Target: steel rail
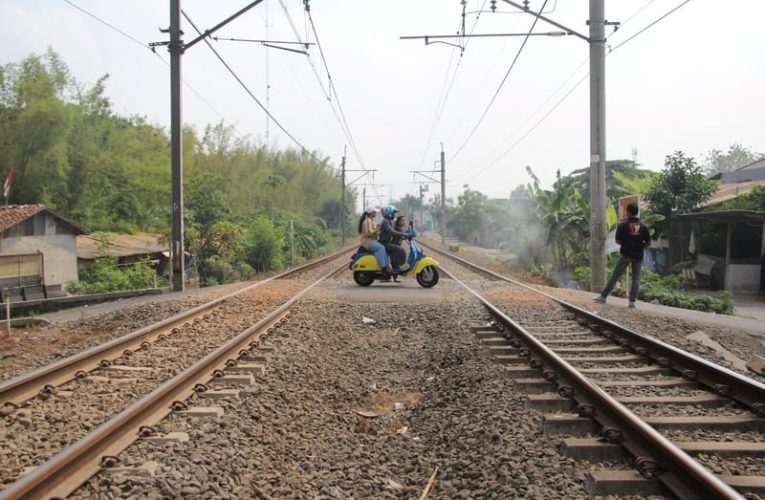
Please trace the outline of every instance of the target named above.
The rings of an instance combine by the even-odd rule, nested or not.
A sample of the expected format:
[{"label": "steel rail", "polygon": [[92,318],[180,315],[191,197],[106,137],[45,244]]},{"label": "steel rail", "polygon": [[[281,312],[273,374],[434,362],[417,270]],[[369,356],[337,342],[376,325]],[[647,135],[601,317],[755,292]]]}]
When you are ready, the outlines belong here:
[{"label": "steel rail", "polygon": [[[471,288],[452,274],[453,279],[481,302],[491,315],[528,348],[527,357],[536,357],[540,369],[553,368],[555,376],[546,375],[558,385],[558,391],[561,396],[576,399],[580,409],[587,408],[598,423],[605,428],[618,429],[610,434],[611,438],[622,445],[635,457],[638,469],[645,473],[651,472],[677,496],[684,499],[705,499],[709,498],[732,499],[744,499],[740,494],[620,403],[596,385],[534,336]],[[658,464],[659,468],[641,468],[639,464]]]},{"label": "steel rail", "polygon": [[348,264],[344,263],[298,293],[267,316],[229,340],[220,347],[181,372],[141,399],[137,401],[81,439],[66,448],[45,463],[0,492],[0,500],[66,497],[98,471],[104,458],[116,456],[138,438],[142,429],[157,422],[172,412],[175,405],[193,395],[200,382],[213,380],[225,367],[236,363],[237,357],[248,354],[246,347],[256,347],[261,337],[281,324],[292,306],[311,290],[326,279],[345,269]]},{"label": "steel rail", "polygon": [[448,257],[490,278],[511,283],[544,296],[556,302],[579,317],[594,325],[593,329],[605,335],[614,334],[623,346],[632,348],[638,353],[649,357],[660,365],[677,371],[686,378],[698,382],[720,395],[734,400],[750,408],[758,416],[765,417],[765,385],[759,382],[671,345],[621,325],[524,283],[502,275],[428,245],[427,247]]},{"label": "steel rail", "polygon": [[102,364],[108,364],[110,359],[118,357],[128,351],[133,350],[191,321],[197,321],[221,303],[231,298],[278,279],[283,279],[317,267],[337,258],[350,251],[350,247],[341,250],[261,281],[166,319],[105,343],[80,352],[72,356],[4,381],[0,385],[0,408],[7,405],[14,406],[37,395],[41,391],[58,386],[71,380],[80,372],[86,373],[97,368]]}]

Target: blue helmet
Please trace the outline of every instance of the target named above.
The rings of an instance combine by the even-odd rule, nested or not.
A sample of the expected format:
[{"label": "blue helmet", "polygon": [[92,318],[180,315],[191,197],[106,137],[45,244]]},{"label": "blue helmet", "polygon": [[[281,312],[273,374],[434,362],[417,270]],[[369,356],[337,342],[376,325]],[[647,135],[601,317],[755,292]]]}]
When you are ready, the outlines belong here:
[{"label": "blue helmet", "polygon": [[394,206],[390,205],[388,206],[387,206],[383,209],[383,213],[384,217],[389,218],[393,218],[398,211]]}]

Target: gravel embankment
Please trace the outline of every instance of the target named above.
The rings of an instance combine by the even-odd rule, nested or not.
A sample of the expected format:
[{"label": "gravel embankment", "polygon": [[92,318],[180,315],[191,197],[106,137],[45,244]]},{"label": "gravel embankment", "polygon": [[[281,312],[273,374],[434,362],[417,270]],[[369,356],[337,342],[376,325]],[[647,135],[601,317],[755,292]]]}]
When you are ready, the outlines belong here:
[{"label": "gravel embankment", "polygon": [[220,345],[227,339],[250,326],[304,287],[304,283],[290,280],[283,283],[271,283],[224,301],[208,319],[180,328],[179,333],[157,342],[148,350],[136,351],[133,356],[120,358],[115,364],[144,368],[139,372],[116,372],[111,370],[97,369],[84,379],[76,379],[61,386],[49,398],[37,397],[23,403],[20,409],[11,413],[0,421],[0,485],[5,485],[17,479],[24,469],[38,465],[103,422],[158,386]]},{"label": "gravel embankment", "polygon": [[[417,498],[436,467],[440,469],[430,498],[584,498],[583,481],[588,465],[561,457],[557,451],[558,439],[541,436],[540,416],[523,411],[523,400],[468,329],[468,320],[481,318],[482,312],[473,301],[452,301],[435,304],[347,304],[323,301],[302,303],[278,334],[277,350],[267,364],[267,375],[242,392],[241,399],[221,401],[226,413],[219,422],[171,416],[159,425],[165,431],[186,431],[191,440],[165,447],[141,441],[123,453],[123,461],[137,466],[153,459],[160,464],[154,477],[100,474],[76,495],[81,498],[181,496],[190,495],[202,498]],[[363,317],[374,319],[374,324],[364,324]]]}]

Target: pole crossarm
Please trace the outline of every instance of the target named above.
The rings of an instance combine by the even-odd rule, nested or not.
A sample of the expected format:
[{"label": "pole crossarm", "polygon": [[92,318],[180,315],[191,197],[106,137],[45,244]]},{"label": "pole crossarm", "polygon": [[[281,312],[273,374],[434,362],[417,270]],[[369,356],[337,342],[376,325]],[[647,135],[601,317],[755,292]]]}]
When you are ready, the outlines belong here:
[{"label": "pole crossarm", "polygon": [[[289,41],[275,40],[250,39],[222,37],[210,37],[216,41],[226,41],[243,42],[258,43],[266,47],[292,52],[301,54],[308,55],[307,49],[315,43]],[[301,50],[280,46],[282,45],[300,45],[305,47],[305,50]]]},{"label": "pole crossarm", "polygon": [[459,34],[453,35],[427,35],[405,36],[400,36],[399,39],[404,40],[409,40],[424,39],[426,44],[436,42],[429,42],[429,40],[434,39],[468,38],[508,37],[542,36],[549,36],[553,37],[558,36],[566,36],[574,34],[568,31],[550,31],[552,32],[534,33],[491,33],[469,34],[463,35]]},{"label": "pole crossarm", "polygon": [[351,186],[357,182],[362,179],[367,175],[376,171],[377,170],[345,170],[346,173],[351,172],[365,172],[353,180],[347,183],[346,182],[346,186]]},{"label": "pole crossarm", "polygon": [[590,38],[578,32],[552,20],[548,18],[540,13],[537,13],[512,0],[501,0],[506,3],[511,5],[521,10],[526,13],[536,17],[558,28],[563,30],[569,34],[576,36],[590,43]]},{"label": "pole crossarm", "polygon": [[440,173],[440,170],[436,171],[409,171],[415,175],[419,175],[425,178],[434,183],[441,183],[441,180],[440,180],[425,174],[432,173]]},{"label": "pole crossarm", "polygon": [[188,49],[200,41],[209,36],[230,22],[243,14],[252,8],[263,2],[265,0],[254,0],[253,2],[243,8],[239,11],[234,14],[216,25],[214,27],[204,31],[201,35],[194,39],[190,42],[184,45],[184,50]]}]

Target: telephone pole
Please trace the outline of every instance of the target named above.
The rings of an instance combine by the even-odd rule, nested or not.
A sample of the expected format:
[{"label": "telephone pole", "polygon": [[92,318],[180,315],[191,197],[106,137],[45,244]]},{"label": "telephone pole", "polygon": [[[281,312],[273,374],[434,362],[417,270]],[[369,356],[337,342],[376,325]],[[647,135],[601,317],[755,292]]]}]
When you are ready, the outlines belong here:
[{"label": "telephone pole", "polygon": [[170,0],[170,42],[168,46],[170,54],[171,84],[171,160],[172,206],[172,245],[171,249],[172,289],[176,291],[183,291],[185,282],[185,266],[183,206],[183,160],[182,155],[181,60],[183,49],[182,32],[180,28],[180,17],[181,11],[180,0]]},{"label": "telephone pole", "polygon": [[606,263],[605,247],[606,229],[606,130],[605,97],[605,25],[604,0],[589,0],[590,85],[590,226],[591,266],[591,291],[601,291],[605,285]]},{"label": "telephone pole", "polygon": [[[445,152],[443,148],[443,143],[441,143],[440,164],[440,169],[436,170],[420,171],[411,171],[413,174],[422,176],[432,183],[436,183],[440,184],[441,190],[441,239],[443,245],[446,241],[446,214],[445,191],[445,167],[446,163],[445,158]],[[440,174],[440,178],[436,179],[433,175]],[[421,200],[423,190],[421,186],[420,191]]]},{"label": "telephone pole", "polygon": [[[358,170],[352,170],[346,169],[346,160],[347,146],[345,146],[341,164],[341,175],[340,173],[342,190],[341,199],[341,219],[340,223],[341,227],[341,236],[342,246],[345,247],[346,241],[346,224],[347,220],[346,207],[346,187],[352,185],[367,175],[377,171],[364,169]],[[346,174],[351,172],[360,172],[361,174],[350,182],[346,182]],[[364,204],[362,209],[366,210],[366,187],[363,191]]]},{"label": "telephone pole", "polygon": [[160,29],[164,34],[169,32],[170,41],[149,43],[149,47],[153,49],[158,46],[167,46],[170,54],[171,132],[171,178],[172,190],[171,211],[172,224],[171,235],[171,286],[174,291],[183,291],[185,283],[184,221],[183,186],[182,129],[181,56],[192,46],[210,36],[218,30],[265,0],[254,0],[243,8],[211,28],[205,31],[189,43],[184,43],[182,39],[183,32],[180,25],[181,7],[181,0],[170,0],[170,26],[167,30]]},{"label": "telephone pole", "polygon": [[344,147],[344,151],[341,164],[341,181],[342,185],[341,206],[341,219],[340,223],[341,227],[341,235],[342,247],[345,247],[346,241],[346,233],[345,235],[346,227],[346,215],[345,210],[346,202],[345,198],[346,180],[346,157],[347,147],[348,146]]},{"label": "telephone pole", "polygon": [[446,245],[446,215],[445,192],[445,153],[443,147],[443,143],[441,143],[440,163],[441,167],[441,209],[442,215],[442,236],[441,241],[442,245]]}]

